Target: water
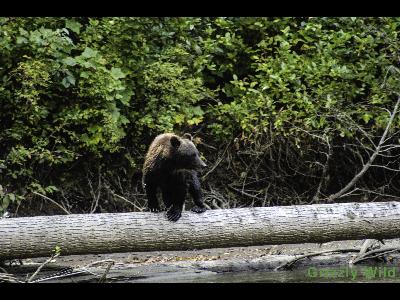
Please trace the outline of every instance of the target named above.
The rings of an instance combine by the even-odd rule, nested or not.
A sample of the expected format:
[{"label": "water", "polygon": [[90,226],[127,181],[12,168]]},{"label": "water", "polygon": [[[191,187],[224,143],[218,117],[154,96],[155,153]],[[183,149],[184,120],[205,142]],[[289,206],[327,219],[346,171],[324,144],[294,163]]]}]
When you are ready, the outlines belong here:
[{"label": "water", "polygon": [[206,283],[315,283],[319,282],[323,283],[336,282],[348,283],[375,282],[393,282],[400,283],[400,268],[396,267],[372,266],[359,266],[351,268],[338,266],[340,267],[318,268],[310,268],[287,271],[262,271],[231,273],[224,273],[212,275],[206,277],[192,278],[188,281],[184,280],[181,282]]}]

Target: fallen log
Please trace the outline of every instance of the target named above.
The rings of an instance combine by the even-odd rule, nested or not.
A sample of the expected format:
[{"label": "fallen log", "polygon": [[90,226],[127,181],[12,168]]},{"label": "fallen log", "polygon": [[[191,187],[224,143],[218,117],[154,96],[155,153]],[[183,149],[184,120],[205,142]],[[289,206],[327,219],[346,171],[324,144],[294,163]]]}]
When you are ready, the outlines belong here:
[{"label": "fallen log", "polygon": [[339,240],[400,238],[400,202],[379,202],[377,203],[352,203],[305,205],[209,210],[202,214],[184,212],[180,220],[175,223],[167,221],[164,213],[137,212],[131,213],[80,214],[13,218],[0,218],[0,259],[7,259],[50,256],[56,246],[61,247],[61,255],[108,253],[143,251],[184,250],[277,244],[324,242]]}]

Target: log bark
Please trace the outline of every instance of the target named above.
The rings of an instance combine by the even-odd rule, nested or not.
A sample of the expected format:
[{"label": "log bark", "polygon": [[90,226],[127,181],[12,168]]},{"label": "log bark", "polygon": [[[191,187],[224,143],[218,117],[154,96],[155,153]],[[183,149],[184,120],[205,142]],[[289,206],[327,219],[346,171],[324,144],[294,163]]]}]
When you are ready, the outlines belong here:
[{"label": "log bark", "polygon": [[380,202],[378,203],[352,203],[305,205],[209,210],[202,214],[184,212],[181,218],[175,223],[167,221],[164,213],[137,212],[133,213],[116,213],[44,216],[0,219],[0,259],[7,259],[50,256],[56,246],[60,246],[62,255],[108,253],[143,251],[184,250],[277,244],[324,242],[339,240],[400,238],[400,202]]}]

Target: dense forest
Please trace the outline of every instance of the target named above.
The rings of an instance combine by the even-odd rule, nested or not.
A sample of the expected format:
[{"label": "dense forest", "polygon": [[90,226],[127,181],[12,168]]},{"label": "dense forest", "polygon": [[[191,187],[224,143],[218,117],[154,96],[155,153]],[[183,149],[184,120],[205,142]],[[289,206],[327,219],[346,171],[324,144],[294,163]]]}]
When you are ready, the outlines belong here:
[{"label": "dense forest", "polygon": [[400,119],[398,113],[400,86],[400,42],[398,38],[400,18],[341,18],[204,17],[200,18],[176,17],[77,17],[61,18],[46,17],[24,18],[2,17],[0,24],[0,215],[6,212],[19,216],[45,214],[141,211],[146,207],[146,197],[141,184],[141,170],[147,148],[156,135],[166,132],[191,133],[207,166],[201,175],[205,203],[211,208],[224,208],[319,203],[345,201],[365,201],[394,200],[400,198],[399,165]]}]

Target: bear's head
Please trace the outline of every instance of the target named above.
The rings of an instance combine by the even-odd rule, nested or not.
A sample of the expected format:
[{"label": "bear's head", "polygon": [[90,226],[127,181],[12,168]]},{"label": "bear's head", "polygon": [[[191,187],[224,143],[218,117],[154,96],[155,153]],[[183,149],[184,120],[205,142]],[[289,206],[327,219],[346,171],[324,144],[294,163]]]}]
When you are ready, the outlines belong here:
[{"label": "bear's head", "polygon": [[176,167],[183,169],[199,169],[207,166],[201,159],[198,151],[196,147],[192,141],[192,136],[186,132],[183,137],[179,137],[175,135],[171,135],[170,141],[173,151],[172,150],[173,155],[173,159]]}]

